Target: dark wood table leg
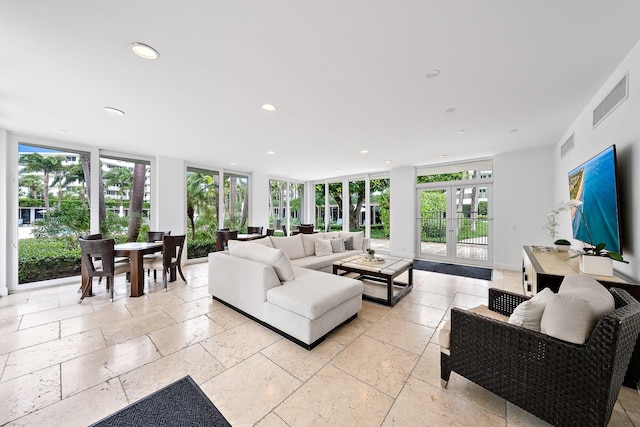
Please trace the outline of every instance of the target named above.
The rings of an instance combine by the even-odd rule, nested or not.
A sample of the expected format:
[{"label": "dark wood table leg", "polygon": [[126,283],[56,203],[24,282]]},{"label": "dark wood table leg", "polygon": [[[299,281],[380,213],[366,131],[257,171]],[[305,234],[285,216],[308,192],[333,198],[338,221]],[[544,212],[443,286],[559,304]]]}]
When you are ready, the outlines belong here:
[{"label": "dark wood table leg", "polygon": [[143,255],[138,251],[130,251],[130,263],[131,297],[138,297],[144,295],[144,280],[143,259]]}]

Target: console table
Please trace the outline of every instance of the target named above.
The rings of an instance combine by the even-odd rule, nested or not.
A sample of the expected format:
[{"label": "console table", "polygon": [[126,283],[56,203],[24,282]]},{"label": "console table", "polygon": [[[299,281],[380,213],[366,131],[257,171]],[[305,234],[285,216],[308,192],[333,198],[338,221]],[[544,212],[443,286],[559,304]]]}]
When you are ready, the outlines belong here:
[{"label": "console table", "polygon": [[[537,246],[523,246],[522,282],[524,295],[533,295],[545,288],[549,288],[556,293],[565,275],[583,274],[579,270],[579,261],[578,257],[570,259],[577,252],[558,252],[554,248]],[[640,285],[627,282],[623,277],[615,276],[592,276],[607,288],[614,287],[624,289],[637,300],[640,301]],[[640,337],[636,345],[624,382],[625,386],[634,387],[640,377]]]}]

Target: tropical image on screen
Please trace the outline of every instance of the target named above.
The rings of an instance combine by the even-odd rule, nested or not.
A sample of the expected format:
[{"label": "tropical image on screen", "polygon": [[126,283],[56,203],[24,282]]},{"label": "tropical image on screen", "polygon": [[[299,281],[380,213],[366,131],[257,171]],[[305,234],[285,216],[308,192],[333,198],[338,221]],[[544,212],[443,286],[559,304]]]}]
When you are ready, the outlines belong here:
[{"label": "tropical image on screen", "polygon": [[596,245],[602,242],[606,244],[605,249],[614,252],[621,253],[620,235],[619,231],[618,198],[616,174],[616,165],[615,146],[611,146],[575,169],[569,172],[569,184],[570,198],[582,201],[583,205],[572,209],[571,214],[573,237],[588,244]]}]

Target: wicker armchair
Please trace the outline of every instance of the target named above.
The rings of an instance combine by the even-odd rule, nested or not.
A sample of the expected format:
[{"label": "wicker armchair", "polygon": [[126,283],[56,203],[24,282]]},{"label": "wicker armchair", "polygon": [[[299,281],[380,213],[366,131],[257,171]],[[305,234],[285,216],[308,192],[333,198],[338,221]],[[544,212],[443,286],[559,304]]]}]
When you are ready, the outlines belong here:
[{"label": "wicker armchair", "polygon": [[[588,340],[582,345],[573,344],[536,332],[457,308],[451,310],[450,356],[441,352],[441,380],[445,388],[453,371],[554,425],[573,425],[606,426],[610,418],[640,330],[640,303],[623,290],[614,288],[609,290],[615,299],[616,309],[600,318]],[[508,316],[518,304],[529,298],[521,295],[491,288],[489,292],[489,309]]]}]

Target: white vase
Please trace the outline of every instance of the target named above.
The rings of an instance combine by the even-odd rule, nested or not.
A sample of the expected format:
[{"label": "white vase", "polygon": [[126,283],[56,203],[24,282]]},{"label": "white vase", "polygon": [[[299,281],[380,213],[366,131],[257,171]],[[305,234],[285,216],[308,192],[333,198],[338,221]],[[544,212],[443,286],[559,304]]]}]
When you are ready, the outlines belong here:
[{"label": "white vase", "polygon": [[580,258],[579,268],[582,273],[595,275],[606,276],[613,276],[613,261],[610,257],[592,256],[582,255]]}]

